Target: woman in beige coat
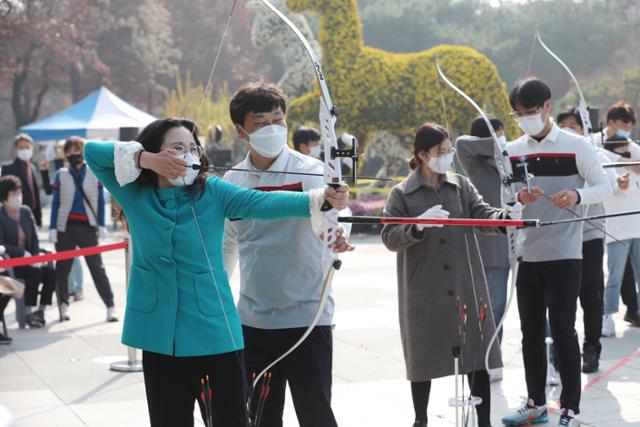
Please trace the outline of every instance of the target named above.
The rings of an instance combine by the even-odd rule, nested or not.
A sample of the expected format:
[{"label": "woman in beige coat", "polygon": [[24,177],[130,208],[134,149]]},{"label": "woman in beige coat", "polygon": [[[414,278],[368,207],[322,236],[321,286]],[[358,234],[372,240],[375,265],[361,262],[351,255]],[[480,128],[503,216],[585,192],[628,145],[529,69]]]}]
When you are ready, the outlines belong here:
[{"label": "woman in beige coat", "polygon": [[[408,379],[411,383],[416,420],[414,427],[427,426],[427,410],[431,379],[454,374],[453,348],[463,343],[460,372],[468,375],[472,395],[481,397],[484,401],[477,408],[479,427],[490,427],[490,388],[489,377],[483,366],[484,355],[495,328],[482,264],[474,231],[486,233],[504,233],[505,229],[486,227],[474,229],[467,227],[448,227],[424,225],[384,225],[382,238],[387,248],[397,253],[397,267],[400,328]],[[447,131],[438,125],[426,124],[418,128],[413,145],[413,156],[410,161],[411,173],[407,179],[393,188],[385,208],[385,215],[399,217],[508,219],[507,211],[488,206],[466,177],[448,172],[454,153]],[[499,346],[493,346],[490,356],[490,367],[501,367]]]}]

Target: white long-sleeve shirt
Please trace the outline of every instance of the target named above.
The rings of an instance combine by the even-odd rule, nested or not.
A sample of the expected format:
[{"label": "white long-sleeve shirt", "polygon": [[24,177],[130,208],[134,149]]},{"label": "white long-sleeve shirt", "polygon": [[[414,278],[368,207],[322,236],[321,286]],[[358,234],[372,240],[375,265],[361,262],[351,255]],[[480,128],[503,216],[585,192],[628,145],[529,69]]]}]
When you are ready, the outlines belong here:
[{"label": "white long-sleeve shirt", "polygon": [[[506,146],[515,176],[523,176],[524,169],[516,166],[524,160],[528,162],[528,171],[534,175],[533,184],[542,188],[546,196],[550,197],[560,191],[576,189],[580,196],[580,204],[571,210],[578,215],[583,215],[582,206],[601,202],[612,194],[612,186],[603,168],[593,145],[580,136],[560,129],[554,124],[547,136],[539,142],[526,134]],[[583,225],[580,221],[575,223],[523,230],[522,248],[521,252],[524,261],[535,262],[569,259],[582,259],[582,235]],[[558,208],[545,197],[535,203],[526,205],[523,211],[523,219],[539,219],[543,221],[576,218],[570,212]]]},{"label": "white long-sleeve shirt", "polygon": [[[605,199],[603,204],[606,213],[610,214],[623,212],[640,210],[640,175],[629,168],[615,168],[620,175],[629,172],[630,176],[630,181],[628,189],[624,190],[617,188],[611,196]],[[640,238],[640,214],[606,219],[606,226],[609,235],[606,239],[607,243],[613,243],[613,237],[619,240],[623,240]],[[640,161],[640,147],[634,142],[629,143],[630,158],[621,157],[619,154],[607,151],[607,155],[612,162],[623,161]]]}]

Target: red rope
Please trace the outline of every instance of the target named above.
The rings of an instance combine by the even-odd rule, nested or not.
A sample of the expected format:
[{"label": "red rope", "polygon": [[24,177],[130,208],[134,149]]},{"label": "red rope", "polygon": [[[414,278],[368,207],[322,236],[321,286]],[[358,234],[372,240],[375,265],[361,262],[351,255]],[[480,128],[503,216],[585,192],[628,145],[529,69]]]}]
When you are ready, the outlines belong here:
[{"label": "red rope", "polygon": [[99,246],[93,246],[48,254],[38,255],[26,257],[10,258],[11,259],[0,260],[0,268],[8,268],[48,262],[69,259],[84,256],[96,255],[104,252],[122,249],[128,247],[128,242],[124,241],[122,242]]}]

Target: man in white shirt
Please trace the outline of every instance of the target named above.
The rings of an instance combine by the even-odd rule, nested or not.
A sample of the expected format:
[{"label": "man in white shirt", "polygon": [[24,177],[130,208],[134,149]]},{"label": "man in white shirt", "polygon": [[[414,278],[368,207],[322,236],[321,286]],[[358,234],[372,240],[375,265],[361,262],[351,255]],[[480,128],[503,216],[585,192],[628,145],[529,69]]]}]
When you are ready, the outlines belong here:
[{"label": "man in white shirt", "polygon": [[[291,219],[275,221],[262,221],[237,218],[226,223],[224,243],[225,269],[231,275],[239,256],[241,285],[238,306],[245,342],[245,358],[249,380],[292,346],[310,325],[318,308],[323,281],[322,254],[322,243],[308,219]],[[243,85],[233,96],[230,102],[230,113],[239,137],[248,143],[249,151],[246,158],[235,167],[252,171],[228,171],[224,178],[238,185],[265,191],[305,191],[323,187],[323,163],[287,147],[286,96],[275,84],[258,82]],[[286,387],[288,382],[300,427],[333,427],[337,424],[330,405],[332,376],[332,336],[331,325],[334,308],[334,299],[330,296],[316,327],[301,345],[271,370],[269,398],[265,401],[260,421],[260,427],[281,427]],[[334,249],[337,253],[354,249],[341,231]],[[255,417],[259,386],[253,395],[251,413]],[[316,173],[321,176],[303,176],[286,173]],[[265,171],[285,173],[261,173]]]},{"label": "man in white shirt", "polygon": [[[575,329],[576,309],[582,266],[582,223],[574,223],[535,229],[523,229],[522,255],[517,278],[517,298],[523,338],[523,357],[528,395],[527,402],[511,414],[502,418],[504,425],[524,425],[547,422],[546,393],[545,316],[548,308],[549,322],[556,349],[562,385],[560,400],[561,415],[558,427],[577,427],[580,401],[580,350]],[[612,193],[611,186],[593,146],[582,137],[560,129],[551,119],[551,91],[546,83],[532,77],[517,82],[510,94],[510,105],[524,135],[506,146],[516,179],[523,176],[524,170],[516,166],[523,161],[528,162],[528,171],[534,175],[534,185],[530,192],[526,185],[518,192],[518,201],[524,204],[523,218],[546,220],[573,218],[575,213],[582,214],[582,206],[599,202]]]}]

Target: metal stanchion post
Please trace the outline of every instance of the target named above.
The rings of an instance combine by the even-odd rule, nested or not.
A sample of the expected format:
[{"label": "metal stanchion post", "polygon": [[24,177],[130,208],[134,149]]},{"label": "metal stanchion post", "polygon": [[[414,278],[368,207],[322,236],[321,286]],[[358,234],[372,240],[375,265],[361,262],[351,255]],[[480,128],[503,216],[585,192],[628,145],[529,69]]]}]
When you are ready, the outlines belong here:
[{"label": "metal stanchion post", "polygon": [[[114,362],[109,366],[111,370],[119,372],[140,372],[143,370],[141,361],[137,360],[137,351],[135,348],[127,347],[128,358],[125,360]],[[132,258],[131,256],[132,252],[131,242],[129,236],[125,239],[129,243],[125,250],[125,260],[126,266],[125,270],[126,284],[126,288],[128,288],[129,278],[131,266]]]}]

